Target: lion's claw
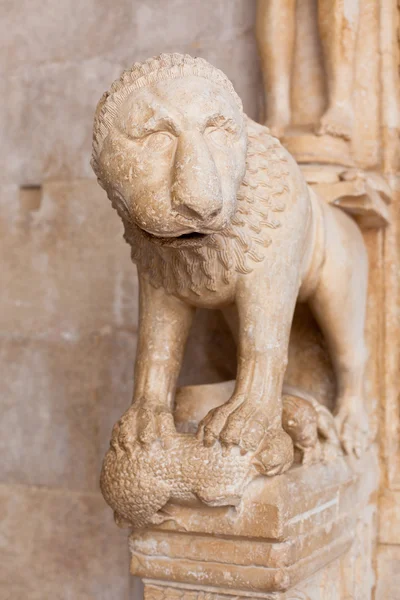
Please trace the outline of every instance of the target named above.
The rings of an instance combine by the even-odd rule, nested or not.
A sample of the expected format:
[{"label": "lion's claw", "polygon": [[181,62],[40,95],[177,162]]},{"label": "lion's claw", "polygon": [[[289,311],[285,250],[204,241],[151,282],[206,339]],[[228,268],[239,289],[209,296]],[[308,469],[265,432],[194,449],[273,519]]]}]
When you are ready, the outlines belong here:
[{"label": "lion's claw", "polygon": [[255,452],[255,464],[260,473],[271,476],[287,470],[293,462],[293,444],[291,438],[279,427],[271,428],[268,417],[268,413],[257,403],[249,401],[240,401],[233,399],[223,405],[210,411],[199,425],[198,438],[203,441],[205,446],[211,446],[218,440],[224,447],[239,446],[242,455],[249,452]]},{"label": "lion's claw", "polygon": [[238,446],[245,452],[257,449],[266,432],[267,424],[267,420],[263,412],[255,404],[248,402],[243,402],[231,401],[226,404],[212,410],[208,413],[199,426],[198,438],[203,440],[205,446],[211,446],[218,440],[225,447]]},{"label": "lion's claw", "polygon": [[165,439],[175,433],[175,427],[172,413],[163,406],[154,406],[150,405],[146,406],[144,402],[134,404],[127,410],[114,427],[113,432],[113,441],[117,441],[118,445],[128,453],[137,442],[143,445],[149,445],[158,439]]},{"label": "lion's claw", "polygon": [[345,407],[341,408],[335,418],[341,442],[344,450],[347,455],[355,455],[358,459],[366,449],[369,441],[369,427],[367,415],[363,407]]}]

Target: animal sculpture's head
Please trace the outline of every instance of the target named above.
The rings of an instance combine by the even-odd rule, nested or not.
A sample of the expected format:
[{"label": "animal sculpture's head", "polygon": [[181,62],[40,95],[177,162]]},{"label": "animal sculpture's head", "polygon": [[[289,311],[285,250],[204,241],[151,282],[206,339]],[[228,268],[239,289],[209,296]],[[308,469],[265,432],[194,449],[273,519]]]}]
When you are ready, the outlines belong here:
[{"label": "animal sculpture's head", "polygon": [[241,102],[225,75],[202,59],[172,53],[148,60],[123,73],[99,102],[95,115],[92,166],[98,178],[123,220],[139,228],[155,242],[167,245],[201,244],[206,236],[222,230],[229,225],[237,207],[237,193],[245,172],[247,141],[246,125]]}]

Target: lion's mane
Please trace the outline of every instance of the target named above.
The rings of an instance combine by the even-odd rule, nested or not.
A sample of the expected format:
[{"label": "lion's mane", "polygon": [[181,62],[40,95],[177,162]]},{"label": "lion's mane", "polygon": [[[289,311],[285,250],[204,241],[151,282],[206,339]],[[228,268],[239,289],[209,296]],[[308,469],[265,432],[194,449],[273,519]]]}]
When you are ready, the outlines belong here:
[{"label": "lion's mane", "polygon": [[214,291],[220,282],[228,283],[234,273],[249,273],[265,256],[265,250],[271,243],[273,230],[280,226],[279,213],[285,210],[287,196],[289,192],[289,170],[285,151],[277,140],[268,134],[268,130],[247,118],[248,136],[247,169],[238,194],[238,208],[229,226],[220,232],[206,237],[203,245],[197,246],[185,245],[179,248],[154,243],[145,233],[131,222],[124,220],[126,242],[130,243],[132,259],[155,287],[163,286],[168,293],[181,292],[188,288],[199,296],[205,288]]}]

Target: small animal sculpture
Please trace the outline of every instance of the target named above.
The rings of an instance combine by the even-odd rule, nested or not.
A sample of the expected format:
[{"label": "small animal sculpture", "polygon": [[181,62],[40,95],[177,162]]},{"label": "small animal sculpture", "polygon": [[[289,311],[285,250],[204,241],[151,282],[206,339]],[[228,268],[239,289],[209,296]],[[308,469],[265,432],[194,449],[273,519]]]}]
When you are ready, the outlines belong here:
[{"label": "small animal sculpture", "polygon": [[[163,510],[168,502],[190,505],[200,501],[210,506],[235,506],[240,502],[243,492],[252,479],[266,472],[272,476],[281,469],[282,444],[286,444],[287,462],[291,463],[293,450],[287,436],[280,440],[273,436],[269,439],[267,434],[261,447],[257,452],[241,453],[238,446],[227,448],[218,444],[208,447],[189,433],[177,433],[171,414],[166,412],[158,421],[159,429],[157,439],[149,444],[130,443],[120,444],[120,424],[115,425],[109,450],[104,460],[101,478],[101,489],[106,500],[113,509],[117,523],[138,528],[151,524],[159,524],[170,518]],[[303,464],[330,460],[342,454],[333,418],[330,412],[302,390],[288,388],[283,395],[283,427],[291,438],[295,449],[299,450]],[[196,408],[192,402],[206,393],[208,403],[214,387],[214,404],[218,404],[235,382],[226,382],[214,386],[190,386],[179,390],[177,397],[177,425],[180,430],[188,426],[190,432],[196,419]],[[188,416],[188,406],[192,411],[192,416]]]},{"label": "small animal sculpture", "polygon": [[285,449],[287,464],[291,464],[293,456],[293,448],[289,437],[285,434],[280,441],[276,436],[266,437],[255,458],[254,453],[241,453],[238,447],[225,448],[217,444],[207,447],[193,435],[177,433],[171,414],[164,413],[157,421],[159,428],[156,439],[145,445],[134,442],[125,442],[122,446],[120,440],[120,424],[115,425],[110,446],[104,460],[101,476],[101,488],[104,498],[114,511],[116,522],[121,525],[127,525],[139,528],[149,524],[159,524],[166,520],[162,510],[168,502],[172,501],[179,504],[192,505],[199,501],[210,506],[238,505],[246,487],[257,475],[266,471],[272,475],[281,471],[282,449]]},{"label": "small animal sculpture", "polygon": [[[282,425],[284,430],[291,438],[299,460],[303,464],[311,464],[315,462],[327,462],[342,454],[340,441],[337,431],[334,417],[330,411],[305,390],[297,386],[289,385],[285,383],[282,392]],[[222,405],[229,399],[235,388],[235,380],[218,383],[179,387],[175,399],[174,413],[177,430],[182,433],[196,433],[199,423],[209,411]]]},{"label": "small animal sculpture", "polygon": [[327,462],[341,455],[341,446],[333,416],[328,409],[304,391],[297,388],[291,388],[284,385],[283,398],[282,424],[284,429],[290,436],[296,449],[300,452],[301,464],[308,465],[319,461]]},{"label": "small animal sculpture", "polygon": [[287,457],[291,439],[282,427],[282,385],[287,360],[290,328],[297,299],[308,302],[325,336],[337,377],[336,423],[344,451],[359,456],[366,445],[368,429],[363,387],[366,352],[364,340],[368,262],[362,236],[356,224],[338,208],[322,203],[308,187],[297,164],[268,129],[245,116],[240,100],[226,76],[203,59],[177,54],[166,54],[135,65],[115,81],[100,101],[95,114],[92,167],[125,225],[125,236],[138,269],[140,288],[140,318],[133,404],[117,424],[115,445],[128,451],[136,444],[151,448],[156,447],[165,414],[172,415],[176,383],[182,361],[185,344],[196,308],[221,309],[236,335],[238,350],[238,370],[234,392],[226,403],[210,411],[200,423],[197,440],[179,438],[203,458],[238,447],[235,457],[262,452],[266,438],[275,458],[261,461],[266,476],[289,469],[293,456]]}]

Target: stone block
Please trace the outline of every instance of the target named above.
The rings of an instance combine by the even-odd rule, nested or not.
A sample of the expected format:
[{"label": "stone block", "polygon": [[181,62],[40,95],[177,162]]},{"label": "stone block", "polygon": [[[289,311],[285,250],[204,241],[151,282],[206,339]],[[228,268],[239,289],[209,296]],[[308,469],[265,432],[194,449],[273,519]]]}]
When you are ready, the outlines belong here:
[{"label": "stone block", "polygon": [[29,65],[39,66],[47,63],[80,62],[104,55],[107,60],[128,61],[138,60],[163,51],[177,51],[186,45],[198,49],[218,40],[222,44],[235,40],[240,45],[241,37],[252,30],[255,18],[255,3],[245,3],[241,0],[222,0],[218,2],[195,0],[189,3],[184,0],[169,0],[167,7],[159,0],[121,0],[110,13],[108,0],[89,0],[84,3],[78,3],[74,0],[64,0],[54,12],[50,0],[42,2],[39,10],[32,11],[28,0],[23,0],[17,3],[9,4],[4,11],[0,30],[4,51],[0,59],[1,71],[12,75],[20,72]]},{"label": "stone block", "polygon": [[375,596],[375,600],[400,600],[400,547],[397,540],[397,545],[378,545],[377,562],[377,582]]},{"label": "stone block", "polygon": [[101,463],[109,441],[112,426],[130,403],[132,391],[132,369],[136,338],[132,334],[121,332],[112,336],[108,334],[94,334],[76,342],[52,342],[31,339],[2,337],[0,345],[0,394],[2,398],[2,418],[0,422],[0,452],[8,457],[0,464],[0,482],[43,485],[69,489],[97,491]]},{"label": "stone block", "polygon": [[379,541],[383,544],[400,544],[400,491],[393,491],[385,488],[379,498]]},{"label": "stone block", "polygon": [[[181,506],[171,502],[164,508],[165,522],[155,528],[132,532],[130,539],[132,573],[148,579],[150,587],[155,580],[166,587],[198,590],[203,593],[210,592],[210,599],[232,595],[238,598],[253,594],[256,598],[286,598],[297,589],[302,590],[307,579],[319,572],[319,593],[310,597],[321,599],[342,597],[340,590],[355,590],[356,581],[371,559],[372,550],[367,541],[372,540],[373,516],[372,504],[378,484],[378,465],[376,449],[372,448],[361,460],[340,459],[325,465],[321,464],[293,468],[279,477],[257,479],[249,485],[238,507],[209,508],[199,504],[195,506]],[[330,568],[341,557],[344,575],[330,580]],[[364,595],[350,596],[360,600],[369,600],[372,585],[370,579],[365,578]],[[342,494],[352,495],[353,503],[342,502]],[[330,592],[324,597],[324,587],[328,581]],[[168,597],[161,588],[159,598]]]},{"label": "stone block", "polygon": [[0,509],[2,517],[0,527],[0,598],[16,600],[73,600],[108,600],[112,599],[125,600],[130,599],[130,588],[126,534],[115,527],[110,511],[99,494],[79,494],[64,490],[51,491],[46,489],[0,485]]},{"label": "stone block", "polygon": [[29,210],[21,200],[17,186],[8,186],[0,189],[0,232],[2,285],[0,295],[2,310],[0,316],[0,333],[71,341],[87,333],[100,330],[105,326],[125,327],[135,330],[137,322],[137,280],[136,269],[131,262],[129,248],[122,238],[122,224],[103,191],[94,181],[83,180],[67,182],[49,182],[43,186],[41,204],[36,210]]}]

